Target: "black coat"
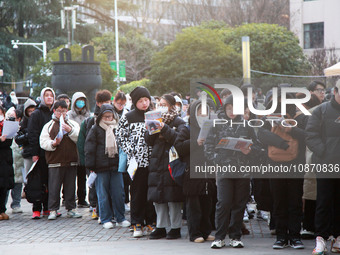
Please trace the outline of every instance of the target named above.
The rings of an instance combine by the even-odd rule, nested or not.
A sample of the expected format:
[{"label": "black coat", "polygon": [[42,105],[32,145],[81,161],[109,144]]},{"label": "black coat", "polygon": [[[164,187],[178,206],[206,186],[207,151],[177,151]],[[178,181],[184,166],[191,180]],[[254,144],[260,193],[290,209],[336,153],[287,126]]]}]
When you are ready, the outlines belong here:
[{"label": "black coat", "polygon": [[101,109],[97,118],[96,123],[91,129],[86,137],[85,146],[85,164],[86,168],[92,171],[97,172],[114,171],[118,171],[119,155],[117,154],[112,158],[108,157],[105,153],[105,143],[106,137],[105,130],[98,125],[102,117],[103,113],[106,109],[107,105],[102,105]]},{"label": "black coat", "polygon": [[180,202],[184,201],[183,193],[181,186],[177,185],[171,177],[168,169],[169,159],[169,151],[174,143],[178,133],[181,129],[185,127],[185,122],[179,117],[175,117],[173,121],[169,125],[165,124],[160,133],[150,135],[146,131],[145,137],[146,143],[152,147],[152,151],[151,156],[149,167],[148,188],[148,200],[152,202],[160,203],[175,202]]},{"label": "black coat", "polygon": [[13,161],[11,145],[12,143],[12,139],[7,139],[3,142],[0,141],[0,188],[11,189],[14,187],[14,178]]},{"label": "black coat", "polygon": [[34,156],[45,157],[45,152],[44,150],[40,148],[40,145],[39,140],[40,134],[45,124],[51,120],[53,112],[46,106],[42,104],[40,104],[38,108],[32,113],[28,121],[28,129],[27,127],[28,134],[28,139],[30,150],[31,155]]},{"label": "black coat", "polygon": [[322,104],[314,110],[308,121],[306,128],[307,134],[306,143],[309,148],[313,153],[312,160],[313,163],[325,163],[330,164],[339,163],[340,143],[340,124],[334,121],[340,116],[340,106],[333,97],[331,102],[327,102]]},{"label": "black coat", "polygon": [[183,192],[185,196],[213,195],[215,188],[214,184],[215,180],[214,179],[200,178],[196,178],[190,179],[190,130],[188,127],[184,127],[178,134],[174,145],[179,155],[181,160],[187,164],[187,169],[184,176],[183,185]]}]

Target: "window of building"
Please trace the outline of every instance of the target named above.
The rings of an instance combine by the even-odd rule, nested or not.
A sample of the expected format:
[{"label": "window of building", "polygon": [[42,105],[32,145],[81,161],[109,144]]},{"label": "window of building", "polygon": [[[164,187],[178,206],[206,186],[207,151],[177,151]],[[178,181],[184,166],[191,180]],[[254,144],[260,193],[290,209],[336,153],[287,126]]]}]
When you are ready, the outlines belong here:
[{"label": "window of building", "polygon": [[304,49],[319,48],[323,48],[324,46],[324,23],[322,22],[318,23],[316,23],[304,24]]}]

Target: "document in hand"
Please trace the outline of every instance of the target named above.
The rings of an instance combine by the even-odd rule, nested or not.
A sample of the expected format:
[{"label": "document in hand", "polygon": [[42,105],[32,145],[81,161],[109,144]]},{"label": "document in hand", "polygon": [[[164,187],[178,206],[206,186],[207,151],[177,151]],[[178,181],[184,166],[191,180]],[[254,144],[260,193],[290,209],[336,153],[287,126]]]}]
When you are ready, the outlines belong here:
[{"label": "document in hand", "polygon": [[131,180],[133,180],[135,174],[138,167],[137,161],[136,161],[135,157],[132,157],[129,162],[129,166],[127,170],[128,174],[129,173]]},{"label": "document in hand", "polygon": [[95,172],[91,172],[87,180],[87,187],[92,188],[95,181],[97,177],[97,174]]},{"label": "document in hand", "polygon": [[241,151],[242,148],[250,148],[250,147],[252,144],[252,140],[248,139],[240,138],[229,137],[225,137],[220,140],[216,147],[218,149],[226,149],[238,151]]},{"label": "document in hand", "polygon": [[160,124],[162,121],[162,113],[160,110],[156,110],[154,111],[150,111],[145,113],[145,124],[150,135],[152,135],[160,132],[160,127],[159,129]]},{"label": "document in hand", "polygon": [[213,124],[213,120],[205,120],[200,131],[198,138],[198,140],[201,139],[206,139],[208,135],[210,130],[214,123]]},{"label": "document in hand", "polygon": [[19,128],[19,122],[17,121],[4,121],[2,133],[2,136],[6,136],[7,139],[13,138],[16,135]]},{"label": "document in hand", "polygon": [[60,138],[62,139],[64,134],[64,130],[63,130],[62,126],[65,122],[64,121],[63,115],[61,115],[59,119],[59,125],[60,123],[59,127],[59,131],[56,137],[56,138]]}]

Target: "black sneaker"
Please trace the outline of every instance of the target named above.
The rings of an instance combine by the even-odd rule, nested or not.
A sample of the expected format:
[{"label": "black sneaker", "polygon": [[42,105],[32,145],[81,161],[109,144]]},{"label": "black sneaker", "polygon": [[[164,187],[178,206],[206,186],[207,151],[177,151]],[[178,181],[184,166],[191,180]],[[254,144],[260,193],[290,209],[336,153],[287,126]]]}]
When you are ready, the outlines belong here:
[{"label": "black sneaker", "polygon": [[291,239],[290,242],[290,246],[295,249],[304,249],[304,245],[300,239],[296,238],[297,239]]},{"label": "black sneaker", "polygon": [[171,229],[166,236],[166,239],[177,239],[181,238],[180,228],[176,228],[178,229]]},{"label": "black sneaker", "polygon": [[283,239],[280,239],[276,241],[273,245],[273,249],[282,249],[286,247],[288,247],[288,241]]},{"label": "black sneaker", "polygon": [[153,240],[158,239],[165,238],[167,236],[166,229],[164,228],[155,228],[151,233],[149,236],[149,239],[155,239]]}]

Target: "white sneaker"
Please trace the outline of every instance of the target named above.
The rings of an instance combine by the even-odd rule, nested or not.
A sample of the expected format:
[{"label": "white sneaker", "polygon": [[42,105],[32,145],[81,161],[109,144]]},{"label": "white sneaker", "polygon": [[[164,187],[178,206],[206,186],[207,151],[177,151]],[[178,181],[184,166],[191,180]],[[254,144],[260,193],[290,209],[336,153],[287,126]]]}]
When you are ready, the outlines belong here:
[{"label": "white sneaker", "polygon": [[336,253],[340,253],[340,236],[336,237],[338,238],[332,240],[331,248],[331,252]]},{"label": "white sneaker", "polygon": [[98,224],[101,224],[101,220],[99,216],[97,222],[98,220]]},{"label": "white sneaker", "polygon": [[50,211],[50,213],[48,217],[48,220],[55,220],[57,217],[57,211]]},{"label": "white sneaker", "polygon": [[70,210],[67,212],[67,217],[72,218],[80,218],[83,216],[74,209]]},{"label": "white sneaker", "polygon": [[22,211],[21,207],[16,207],[12,209],[12,212],[13,214],[18,213],[23,213],[23,209]]},{"label": "white sneaker", "polygon": [[127,220],[125,220],[121,222],[116,224],[118,227],[130,227],[131,223]]},{"label": "white sneaker", "polygon": [[138,238],[138,237],[142,237],[143,235],[143,228],[140,224],[136,224],[134,227],[133,237]]},{"label": "white sneaker", "polygon": [[264,211],[260,210],[259,210],[257,214],[257,219],[262,219],[266,221],[270,220],[269,219],[269,212]]},{"label": "white sneaker", "polygon": [[111,229],[114,228],[114,224],[111,222],[107,222],[103,224],[103,228],[107,229]]},{"label": "white sneaker", "polygon": [[244,213],[243,221],[245,222],[249,222],[249,216],[247,210],[245,210]]},{"label": "white sneaker", "polygon": [[125,206],[125,210],[126,212],[130,212],[130,207],[128,203],[126,203]]},{"label": "white sneaker", "polygon": [[244,246],[243,242],[240,240],[235,239],[231,239],[229,245],[230,246],[234,248],[243,248]]},{"label": "white sneaker", "polygon": [[223,240],[216,240],[212,242],[211,247],[211,248],[215,249],[219,249],[225,246],[225,241]]},{"label": "white sneaker", "polygon": [[316,246],[313,251],[312,254],[313,255],[322,255],[326,253],[327,251],[325,240],[322,237],[318,236],[317,235],[316,242]]}]

